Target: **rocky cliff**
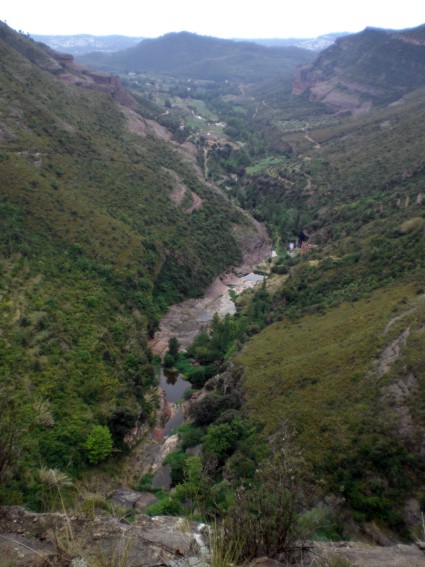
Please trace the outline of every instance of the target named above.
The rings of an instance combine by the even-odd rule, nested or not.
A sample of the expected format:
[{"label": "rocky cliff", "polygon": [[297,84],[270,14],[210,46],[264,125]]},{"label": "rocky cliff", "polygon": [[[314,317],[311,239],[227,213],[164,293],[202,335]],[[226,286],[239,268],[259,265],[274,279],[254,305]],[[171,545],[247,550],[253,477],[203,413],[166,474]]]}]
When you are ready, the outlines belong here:
[{"label": "rocky cliff", "polygon": [[299,95],[307,92],[310,100],[322,102],[336,111],[343,111],[355,114],[369,110],[373,106],[389,103],[401,98],[405,93],[425,85],[425,25],[411,30],[395,31],[367,28],[360,33],[339,38],[332,46],[325,50],[311,63],[297,68],[292,94]]},{"label": "rocky cliff", "polygon": [[45,51],[52,61],[58,63],[52,65],[47,69],[58,75],[60,79],[66,83],[75,85],[91,89],[111,95],[115,101],[124,106],[134,109],[138,107],[138,103],[122,86],[120,77],[106,73],[95,71],[75,62],[73,55],[61,53],[45,46]]},{"label": "rocky cliff", "polygon": [[120,78],[111,74],[98,72],[76,63],[72,54],[57,52],[46,45],[32,41],[23,34],[19,34],[0,21],[0,39],[40,69],[56,75],[64,82],[110,94],[115,101],[124,106],[134,109],[138,106],[136,100],[126,91],[122,87]]}]

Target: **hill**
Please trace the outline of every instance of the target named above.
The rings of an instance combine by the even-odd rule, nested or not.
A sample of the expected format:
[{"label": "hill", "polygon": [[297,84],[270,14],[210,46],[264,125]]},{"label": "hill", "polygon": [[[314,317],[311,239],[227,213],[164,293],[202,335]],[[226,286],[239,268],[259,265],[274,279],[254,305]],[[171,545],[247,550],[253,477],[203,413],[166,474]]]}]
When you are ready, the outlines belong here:
[{"label": "hill", "polygon": [[1,370],[0,451],[1,497],[14,493],[14,501],[40,506],[39,486],[34,469],[42,466],[65,469],[74,476],[88,466],[84,448],[86,439],[93,425],[109,426],[116,450],[124,449],[123,439],[137,421],[146,424],[155,412],[156,403],[152,388],[156,385],[148,341],[168,303],[199,294],[217,274],[241,259],[242,239],[256,236],[248,218],[229,205],[217,188],[205,183],[191,155],[172,143],[166,129],[138,113],[138,103],[123,90],[118,79],[77,66],[71,58],[51,51],[0,23],[0,174],[2,181],[0,212],[0,277],[2,324],[0,343]]},{"label": "hill", "polygon": [[[251,164],[232,192],[258,219],[265,222],[286,255],[274,267],[267,285],[269,306],[264,313],[270,325],[248,342],[238,360],[245,372],[246,405],[249,415],[260,420],[271,434],[284,423],[290,432],[293,428],[315,476],[348,504],[355,519],[361,523],[365,532],[370,534],[368,521],[388,526],[406,535],[418,524],[423,503],[424,438],[423,329],[424,306],[423,283],[425,265],[424,142],[420,127],[425,116],[425,91],[406,81],[402,104],[376,108],[358,117],[335,115],[318,102],[311,102],[305,97],[291,97],[286,89],[261,90],[271,95],[254,116],[258,127],[276,131],[269,140],[275,149],[274,155]],[[417,512],[408,515],[409,501]],[[392,72],[384,66],[380,78]],[[416,58],[410,65],[421,65]]]},{"label": "hill", "polygon": [[216,81],[241,81],[248,82],[257,81],[270,77],[291,74],[297,64],[304,63],[311,60],[312,55],[309,51],[294,47],[264,47],[251,42],[243,42],[196,35],[188,32],[166,34],[158,39],[145,39],[136,46],[114,54],[90,54],[80,58],[81,62],[97,69],[117,73],[128,72],[162,74],[179,78],[186,78]]},{"label": "hill", "polygon": [[425,42],[425,25],[414,29],[396,31],[371,28],[366,28],[363,32],[337,39],[334,45],[325,50],[309,65],[298,69],[293,93],[297,94],[308,93],[310,100],[321,101],[335,110],[348,110],[356,112],[367,110],[373,105],[387,104],[401,98],[406,92],[425,85],[425,68],[424,64]]}]

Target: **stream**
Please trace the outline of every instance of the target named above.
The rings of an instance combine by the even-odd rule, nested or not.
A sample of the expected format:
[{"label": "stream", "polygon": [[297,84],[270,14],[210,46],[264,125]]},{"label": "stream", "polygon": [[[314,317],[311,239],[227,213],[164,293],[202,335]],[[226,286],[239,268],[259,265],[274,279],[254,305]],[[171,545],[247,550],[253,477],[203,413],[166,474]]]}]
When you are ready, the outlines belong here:
[{"label": "stream", "polygon": [[[189,299],[170,307],[166,315],[162,318],[159,328],[149,345],[153,354],[163,357],[168,348],[168,340],[174,336],[179,342],[181,350],[185,350],[203,328],[211,322],[216,312],[220,317],[237,312],[232,297],[257,286],[264,280],[264,276],[254,273],[254,268],[265,262],[274,255],[265,227],[257,221],[250,219],[255,229],[246,235],[242,248],[243,254],[243,263],[228,272],[222,274],[213,281],[201,298]],[[184,422],[184,393],[190,385],[180,374],[167,372],[160,368],[158,372],[159,390],[162,394],[162,407],[157,425],[147,433],[145,440],[134,448],[128,461],[127,481],[136,485],[145,474],[153,474],[152,486],[169,491],[171,484],[170,466],[162,464],[165,458],[178,448],[178,436],[174,433]],[[141,434],[135,431],[135,440]]]},{"label": "stream", "polygon": [[172,414],[164,426],[163,434],[165,438],[172,434],[174,430],[181,426],[184,422],[184,417],[182,408],[179,404],[184,398],[184,392],[192,386],[188,381],[183,379],[181,374],[168,372],[161,369],[160,374],[160,382],[159,387],[165,392],[165,400],[172,405]]},{"label": "stream", "polygon": [[[167,371],[162,368],[158,369],[160,376],[159,388],[164,392],[165,401],[171,410],[171,415],[164,425],[162,433],[164,440],[172,436],[174,431],[184,423],[184,415],[181,403],[184,398],[184,392],[191,386],[189,382],[183,379],[181,374]],[[166,464],[162,464],[156,473],[152,480],[152,486],[166,490],[170,489],[172,480],[170,466]]]},{"label": "stream", "polygon": [[[153,351],[157,354],[163,355],[168,345],[168,338],[175,335],[183,348],[187,347],[202,327],[210,322],[217,311],[222,316],[228,313],[232,314],[237,310],[229,292],[231,290],[238,294],[247,289],[257,286],[264,280],[264,276],[252,272],[242,276],[227,276],[225,281],[218,278],[207,291],[203,298],[196,300],[188,300],[178,305],[172,306],[160,324],[162,328],[166,320],[166,331],[161,330],[156,334],[161,336],[160,341],[156,335],[157,342],[153,344]],[[182,374],[170,372],[159,368],[159,387],[164,393],[165,402],[171,410],[171,415],[164,425],[162,432],[165,441],[173,436],[173,432],[184,423],[184,415],[181,403],[184,399],[184,393],[191,386],[189,382],[183,379]],[[153,487],[169,490],[171,486],[171,476],[170,466],[162,463],[152,480]],[[173,322],[180,322],[180,325],[173,325]],[[182,334],[182,326],[185,330]]]}]

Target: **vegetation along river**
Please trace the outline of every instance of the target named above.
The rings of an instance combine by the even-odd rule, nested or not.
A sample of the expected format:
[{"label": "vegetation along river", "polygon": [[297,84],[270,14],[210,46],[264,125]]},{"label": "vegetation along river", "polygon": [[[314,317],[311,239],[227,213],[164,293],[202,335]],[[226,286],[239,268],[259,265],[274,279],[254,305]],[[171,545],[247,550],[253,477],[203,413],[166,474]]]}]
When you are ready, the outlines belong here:
[{"label": "vegetation along river", "polygon": [[[216,312],[221,316],[235,313],[236,309],[232,294],[238,295],[244,291],[256,287],[264,280],[264,276],[253,272],[254,263],[248,266],[249,272],[245,262],[242,274],[237,268],[234,272],[221,275],[212,283],[201,298],[187,300],[172,306],[161,321],[159,329],[151,343],[152,352],[162,357],[168,348],[168,340],[175,336],[184,350],[190,344],[202,328],[211,322]],[[175,446],[172,440],[174,431],[184,423],[183,399],[185,391],[190,387],[190,383],[182,378],[182,374],[169,372],[160,368],[159,387],[163,394],[167,417],[162,427],[162,435],[163,445],[158,445],[158,452],[165,456]],[[170,465],[162,465],[157,470],[152,482],[153,486],[158,488],[169,489],[171,484]],[[261,260],[265,261],[272,256],[271,248],[266,247]],[[170,449],[164,450],[167,443]],[[259,264],[257,255],[255,265]]]}]

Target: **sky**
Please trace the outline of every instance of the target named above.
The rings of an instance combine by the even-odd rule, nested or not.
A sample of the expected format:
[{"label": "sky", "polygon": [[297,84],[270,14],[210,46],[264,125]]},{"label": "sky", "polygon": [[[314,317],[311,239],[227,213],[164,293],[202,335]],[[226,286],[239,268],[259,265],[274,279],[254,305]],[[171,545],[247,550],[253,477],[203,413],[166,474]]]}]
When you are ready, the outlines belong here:
[{"label": "sky", "polygon": [[369,26],[394,29],[415,27],[425,22],[425,6],[423,0],[406,0],[395,2],[388,0],[356,0],[348,3],[337,0],[218,0],[200,2],[196,0],[120,0],[116,2],[93,0],[2,0],[0,7],[0,19],[16,30],[31,34],[50,35],[73,35],[83,33],[95,35],[107,35],[116,34],[141,37],[157,37],[170,32],[185,31],[222,38],[267,38],[314,37],[332,32],[358,32]]}]

